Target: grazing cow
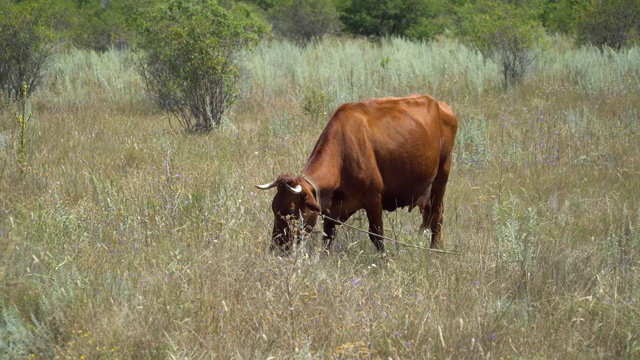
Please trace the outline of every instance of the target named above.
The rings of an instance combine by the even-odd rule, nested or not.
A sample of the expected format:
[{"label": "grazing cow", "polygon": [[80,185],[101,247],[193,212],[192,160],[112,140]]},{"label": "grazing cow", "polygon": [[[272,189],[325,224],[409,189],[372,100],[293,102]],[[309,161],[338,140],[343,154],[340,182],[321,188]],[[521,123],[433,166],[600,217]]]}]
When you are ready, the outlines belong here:
[{"label": "grazing cow", "polygon": [[[279,175],[273,182],[256,186],[261,189],[278,188],[271,205],[275,218],[272,235],[272,249],[277,247],[286,251],[298,236],[299,230],[312,231],[320,214],[327,216],[324,220],[324,239],[327,250],[333,240],[336,223],[330,219],[345,221],[359,209],[365,209],[369,224],[370,238],[379,252],[384,253],[383,236],[382,210],[392,211],[400,207],[418,208],[422,215],[422,229],[429,227],[432,233],[431,248],[442,248],[441,229],[443,214],[443,198],[452,163],[452,153],[457,127],[456,117],[448,105],[425,95],[402,98],[384,98],[355,103],[346,103],[337,108],[318,140],[300,176]],[[290,220],[297,220],[304,225],[292,226]]]}]

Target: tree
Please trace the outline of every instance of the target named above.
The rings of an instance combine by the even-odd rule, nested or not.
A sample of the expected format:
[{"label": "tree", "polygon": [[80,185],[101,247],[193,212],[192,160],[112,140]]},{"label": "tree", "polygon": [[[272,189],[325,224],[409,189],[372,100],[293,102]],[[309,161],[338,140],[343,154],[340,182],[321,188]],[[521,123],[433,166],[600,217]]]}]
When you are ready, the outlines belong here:
[{"label": "tree", "polygon": [[277,0],[274,5],[269,11],[269,18],[273,25],[274,32],[284,37],[299,43],[306,43],[314,39],[320,38],[326,35],[334,34],[340,31],[341,25],[338,12],[332,0]]},{"label": "tree", "polygon": [[68,38],[75,46],[100,51],[104,51],[111,47],[123,47],[129,45],[134,35],[128,25],[129,19],[136,10],[157,5],[162,0],[120,0],[116,1],[110,0],[57,0],[55,3],[58,19],[64,19],[66,28],[64,30]]},{"label": "tree", "polygon": [[640,40],[640,0],[593,0],[582,14],[577,27],[577,39],[580,44],[590,43],[598,47],[607,46],[617,49],[634,41]]},{"label": "tree", "polygon": [[22,94],[25,83],[27,87],[26,97],[30,96],[40,84],[45,70],[52,54],[52,35],[46,22],[46,8],[35,3],[24,2],[17,4],[7,1],[0,1],[0,51],[0,91],[8,98],[18,99]]},{"label": "tree", "polygon": [[135,22],[138,33],[136,49],[139,56],[137,64],[148,91],[157,101],[160,107],[174,115],[186,130],[195,131],[208,131],[220,125],[224,111],[235,102],[239,92],[238,83],[240,72],[237,61],[240,52],[255,45],[268,30],[267,25],[260,21],[244,4],[235,4],[231,10],[226,10],[219,6],[215,0],[171,0],[166,3],[138,12]]},{"label": "tree", "polygon": [[245,2],[253,4],[259,8],[264,11],[267,11],[272,8],[277,0],[244,0]]},{"label": "tree", "polygon": [[345,32],[368,37],[401,36],[414,39],[428,39],[444,30],[436,20],[446,7],[445,1],[437,0],[350,0],[342,3],[340,8],[341,14],[340,18],[344,25]]},{"label": "tree", "polygon": [[467,42],[474,46],[483,53],[485,57],[493,59],[500,64],[502,69],[503,83],[504,87],[520,83],[523,79],[526,71],[532,60],[531,49],[543,39],[544,30],[539,20],[539,14],[542,7],[537,6],[535,1],[479,0],[474,3],[468,3],[460,8],[460,14],[462,19],[461,26],[458,30],[460,36]]},{"label": "tree", "polygon": [[577,26],[581,16],[592,0],[547,0],[545,4],[541,19],[546,30],[551,33],[575,34]]}]

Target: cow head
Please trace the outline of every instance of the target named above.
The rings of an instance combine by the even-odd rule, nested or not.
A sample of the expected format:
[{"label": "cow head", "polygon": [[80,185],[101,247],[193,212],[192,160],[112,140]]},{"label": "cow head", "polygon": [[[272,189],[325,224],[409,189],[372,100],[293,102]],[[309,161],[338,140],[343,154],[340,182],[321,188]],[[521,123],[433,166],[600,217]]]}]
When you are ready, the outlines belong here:
[{"label": "cow head", "polygon": [[276,187],[277,191],[272,202],[272,210],[274,214],[274,222],[272,234],[272,241],[271,250],[278,249],[288,252],[293,243],[299,243],[303,234],[309,234],[316,224],[320,210],[314,195],[314,191],[308,182],[299,177],[291,177],[287,175],[281,175],[277,179],[270,183],[262,185],[256,185],[257,188],[265,190]]}]

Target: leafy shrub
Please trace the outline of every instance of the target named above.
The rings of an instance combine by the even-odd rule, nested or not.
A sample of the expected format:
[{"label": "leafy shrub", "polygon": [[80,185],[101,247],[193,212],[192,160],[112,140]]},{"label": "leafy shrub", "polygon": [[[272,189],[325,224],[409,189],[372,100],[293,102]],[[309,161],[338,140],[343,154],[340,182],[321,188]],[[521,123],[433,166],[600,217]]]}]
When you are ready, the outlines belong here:
[{"label": "leafy shrub", "polygon": [[0,16],[0,91],[8,98],[18,99],[22,95],[23,84],[27,83],[27,97],[40,85],[46,67],[52,54],[52,36],[45,23],[45,9],[37,4],[27,3],[12,4],[6,1],[0,1],[1,6]]},{"label": "leafy shrub", "polygon": [[190,131],[208,131],[221,124],[222,117],[227,108],[233,104],[239,94],[239,85],[240,71],[237,60],[240,52],[257,44],[261,37],[268,30],[267,26],[256,18],[249,8],[241,4],[234,5],[231,10],[226,10],[219,6],[215,0],[173,0],[166,3],[138,12],[135,23],[140,35],[137,43],[139,71],[143,78],[148,92],[154,96],[161,108],[168,111],[178,119],[182,127]]},{"label": "leafy shrub", "polygon": [[269,12],[269,17],[276,33],[299,44],[304,44],[327,35],[336,34],[341,28],[341,24],[339,20],[339,15],[332,0],[304,0],[300,1],[288,0],[278,0]]},{"label": "leafy shrub", "polygon": [[322,117],[326,117],[329,111],[330,111],[329,106],[331,101],[330,97],[324,90],[313,87],[310,87],[306,89],[304,100],[304,105],[303,103],[302,108],[306,114],[310,116],[314,121],[319,121]]},{"label": "leafy shrub", "polygon": [[463,19],[460,35],[484,54],[488,58],[494,59],[502,68],[503,83],[504,87],[520,83],[523,79],[526,71],[532,60],[530,50],[541,41],[544,31],[541,24],[537,19],[539,10],[534,6],[522,6],[503,0],[480,0],[472,4],[470,3],[460,8],[460,13]]},{"label": "leafy shrub", "polygon": [[446,12],[447,5],[442,2],[431,0],[387,0],[383,1],[377,0],[353,0],[343,5],[341,19],[345,26],[345,31],[352,34],[371,37],[400,36],[416,39],[428,39],[444,30],[437,26],[440,21],[436,20],[440,13]]},{"label": "leafy shrub", "polygon": [[640,39],[640,1],[614,0],[596,0],[591,3],[584,12],[577,29],[578,43],[585,44],[589,43],[599,47],[607,46],[618,49]]},{"label": "leafy shrub", "polygon": [[555,0],[553,1],[549,1],[544,4],[544,10],[541,17],[545,28],[550,34],[574,34],[581,17],[591,2],[591,0]]}]

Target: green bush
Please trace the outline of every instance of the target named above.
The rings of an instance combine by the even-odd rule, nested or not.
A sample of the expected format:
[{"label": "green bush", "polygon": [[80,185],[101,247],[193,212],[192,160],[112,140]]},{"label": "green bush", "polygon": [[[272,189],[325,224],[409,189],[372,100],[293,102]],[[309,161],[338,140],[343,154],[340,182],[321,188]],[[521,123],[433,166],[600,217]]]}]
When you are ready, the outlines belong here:
[{"label": "green bush", "polygon": [[308,115],[312,119],[316,122],[327,117],[330,113],[332,109],[329,108],[331,100],[324,90],[313,87],[308,87],[310,88],[305,89],[305,94],[302,107],[304,113]]},{"label": "green bush", "polygon": [[524,6],[504,0],[480,0],[474,3],[469,3],[459,9],[463,21],[459,31],[461,36],[468,42],[477,48],[488,58],[494,59],[501,67],[504,87],[520,83],[523,79],[526,71],[532,60],[531,49],[540,42],[544,34],[544,30],[538,19],[540,9],[535,5]]},{"label": "green bush", "polygon": [[300,1],[288,0],[278,0],[269,12],[269,18],[273,25],[275,32],[280,35],[295,42],[304,44],[327,35],[335,34],[340,30],[341,26],[338,13],[332,0],[304,0]]},{"label": "green bush", "polygon": [[23,84],[27,83],[27,97],[40,85],[45,70],[52,54],[52,35],[46,24],[46,9],[36,3],[22,3],[14,4],[8,1],[0,1],[0,90],[6,98],[17,99],[22,95]]},{"label": "green bush", "polygon": [[437,0],[377,0],[373,1],[367,0],[343,1],[341,8],[341,20],[344,24],[345,31],[352,34],[371,37],[400,36],[415,39],[428,39],[444,31],[438,19],[450,5],[445,2]]},{"label": "green bush", "polygon": [[241,75],[237,60],[242,51],[255,45],[268,30],[267,26],[262,22],[244,5],[236,4],[228,11],[219,6],[215,0],[172,0],[165,4],[139,11],[135,21],[139,37],[136,43],[138,52],[138,68],[145,82],[147,90],[157,101],[161,108],[169,112],[177,118],[183,128],[190,131],[208,131],[220,125],[225,110],[234,103],[239,93],[239,79]]},{"label": "green bush", "polygon": [[554,0],[546,2],[541,18],[545,28],[550,34],[574,34],[581,16],[584,12],[591,2],[591,0]]},{"label": "green bush", "polygon": [[577,34],[578,43],[583,44],[592,44],[599,47],[608,46],[618,50],[623,46],[636,42],[640,39],[640,1],[616,0],[594,0],[583,13],[578,25]]}]

